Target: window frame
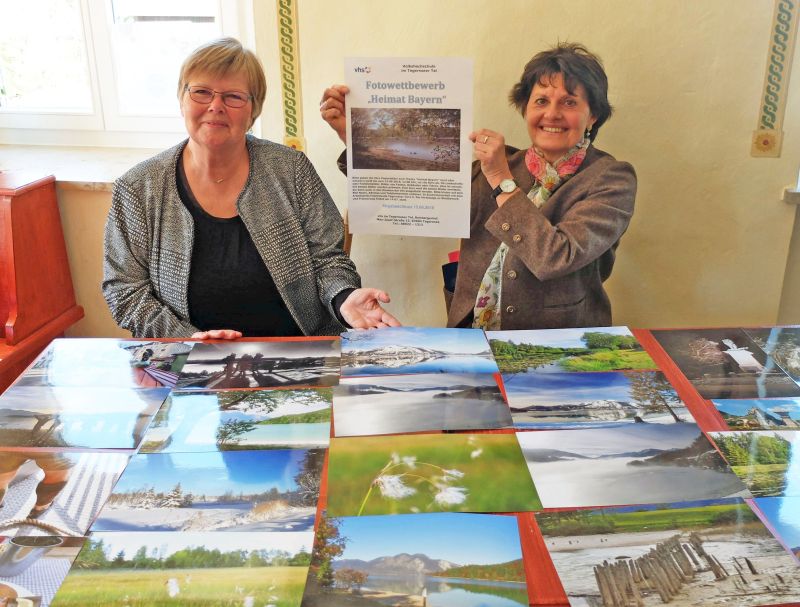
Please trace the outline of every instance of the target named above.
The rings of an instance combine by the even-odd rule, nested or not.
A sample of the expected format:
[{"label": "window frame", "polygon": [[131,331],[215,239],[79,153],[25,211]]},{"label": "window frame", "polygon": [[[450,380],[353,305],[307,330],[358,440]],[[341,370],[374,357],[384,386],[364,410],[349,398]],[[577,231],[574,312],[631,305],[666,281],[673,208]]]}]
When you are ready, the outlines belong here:
[{"label": "window frame", "polygon": [[[93,106],[95,111],[88,113],[69,111],[0,111],[0,144],[22,144],[133,147],[149,147],[158,148],[173,144],[185,137],[184,123],[177,111],[179,101],[175,101],[176,116],[135,116],[121,115],[118,111],[116,77],[112,53],[111,19],[112,15],[111,0],[79,0]],[[218,17],[222,34],[238,38],[246,47],[253,48],[254,34],[253,23],[254,13],[252,0],[216,0]]]}]

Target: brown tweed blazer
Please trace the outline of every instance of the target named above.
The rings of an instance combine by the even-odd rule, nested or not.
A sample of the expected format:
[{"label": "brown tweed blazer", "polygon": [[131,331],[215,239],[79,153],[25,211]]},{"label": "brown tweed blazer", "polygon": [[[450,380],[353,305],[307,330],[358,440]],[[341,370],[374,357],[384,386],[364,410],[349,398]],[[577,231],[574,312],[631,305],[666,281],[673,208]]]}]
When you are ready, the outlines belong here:
[{"label": "brown tweed blazer", "polygon": [[473,164],[470,238],[462,240],[456,290],[449,310],[448,327],[464,326],[472,323],[472,313],[480,282],[501,241],[509,246],[502,277],[501,326],[502,330],[604,326],[611,325],[611,305],[602,284],[611,273],[619,240],[628,227],[633,212],[637,178],[632,166],[590,146],[585,159],[578,172],[555,192],[539,210],[526,196],[533,182],[524,162],[525,151],[507,147],[510,170],[520,188],[500,209],[491,195],[492,189],[481,172],[479,163]]}]

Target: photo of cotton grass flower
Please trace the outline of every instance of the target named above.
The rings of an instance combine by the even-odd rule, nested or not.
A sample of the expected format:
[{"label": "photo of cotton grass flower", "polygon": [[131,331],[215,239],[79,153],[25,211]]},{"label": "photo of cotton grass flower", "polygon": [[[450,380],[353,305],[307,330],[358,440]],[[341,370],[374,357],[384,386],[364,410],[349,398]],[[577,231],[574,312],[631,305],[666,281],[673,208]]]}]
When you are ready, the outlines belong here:
[{"label": "photo of cotton grass flower", "polygon": [[328,511],[331,516],[351,516],[435,512],[513,512],[541,509],[541,503],[528,474],[523,456],[515,434],[493,434],[427,434],[331,439],[328,469]]}]

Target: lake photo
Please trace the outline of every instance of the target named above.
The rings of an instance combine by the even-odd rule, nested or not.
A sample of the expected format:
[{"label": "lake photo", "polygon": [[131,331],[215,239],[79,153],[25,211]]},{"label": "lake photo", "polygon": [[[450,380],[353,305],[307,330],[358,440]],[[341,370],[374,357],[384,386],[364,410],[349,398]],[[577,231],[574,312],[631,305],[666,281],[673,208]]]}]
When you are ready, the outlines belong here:
[{"label": "lake photo", "polygon": [[541,373],[585,372],[658,369],[656,365],[626,326],[592,328],[500,331],[490,331],[486,333],[501,373],[519,373],[535,371]]},{"label": "lake photo", "polygon": [[199,453],[141,454],[133,457],[92,527],[92,531],[303,531],[312,529],[317,505],[324,450],[291,450],[245,451]]},{"label": "lake photo", "polygon": [[767,497],[753,499],[756,505],[765,518],[767,523],[786,549],[792,552],[800,561],[800,497]]},{"label": "lake photo", "polygon": [[353,168],[360,169],[433,171],[458,172],[460,167],[460,147],[461,109],[409,108],[360,108],[352,107],[351,111],[351,124]]},{"label": "lake photo", "polygon": [[424,373],[497,373],[498,369],[484,332],[478,329],[425,328],[410,327],[392,327],[379,331],[348,331],[341,335],[342,376]]},{"label": "lake photo", "polygon": [[274,533],[261,531],[249,533],[221,532],[175,532],[93,533],[76,560],[69,574],[57,594],[51,607],[145,607],[215,606],[258,607],[271,604],[277,607],[296,607],[300,602],[307,572],[313,538],[313,532]]},{"label": "lake photo", "polygon": [[173,392],[154,418],[142,443],[141,452],[183,452],[249,450],[254,449],[321,447],[329,444],[332,394],[330,388],[293,390],[242,390]]},{"label": "lake photo", "polygon": [[458,374],[419,374],[343,378],[334,389],[334,424],[336,436],[352,436],[418,432],[428,430],[457,430],[502,428],[511,426],[511,416],[493,374]]},{"label": "lake photo", "polygon": [[177,389],[218,389],[269,388],[335,385],[338,381],[340,368],[339,353],[339,341],[334,339],[304,339],[230,343],[196,343],[184,366],[177,384]]},{"label": "lake photo", "polygon": [[527,607],[528,597],[516,516],[469,514],[417,514],[395,516],[324,519],[318,531],[317,546],[336,545],[338,554],[332,557],[321,550],[314,553],[302,607],[389,606],[427,605],[433,607]]},{"label": "lake photo", "polygon": [[642,422],[655,423],[694,422],[692,416],[664,375],[657,371],[632,371],[628,372],[522,373],[504,373],[502,377],[515,427],[521,429],[543,429],[605,427]]},{"label": "lake photo", "polygon": [[739,496],[750,497],[749,492],[697,426],[691,423],[659,424],[640,423],[610,428],[592,428],[580,431],[562,430],[516,433],[544,508],[556,508],[669,502]]},{"label": "lake photo", "polygon": [[[728,607],[733,605],[751,607],[800,601],[800,568],[792,556],[780,544],[747,505],[740,500],[721,500],[590,510],[577,510],[536,514],[537,522],[572,607],[603,607],[602,592],[611,592],[610,579],[621,596],[636,597],[642,607],[663,606],[662,595],[668,596],[668,605],[676,607]],[[674,581],[668,585],[662,582],[669,574]]]}]

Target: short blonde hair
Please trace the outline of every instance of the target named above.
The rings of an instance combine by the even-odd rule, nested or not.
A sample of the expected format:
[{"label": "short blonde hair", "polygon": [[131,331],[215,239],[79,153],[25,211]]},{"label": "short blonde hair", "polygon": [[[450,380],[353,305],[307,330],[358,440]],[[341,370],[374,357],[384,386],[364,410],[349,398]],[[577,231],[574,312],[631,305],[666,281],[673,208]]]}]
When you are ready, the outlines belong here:
[{"label": "short blonde hair", "polygon": [[261,113],[266,94],[266,81],[264,71],[260,61],[254,53],[246,48],[237,40],[230,37],[226,37],[208,42],[195,49],[184,61],[181,67],[178,85],[178,99],[181,100],[188,84],[190,77],[198,73],[205,73],[219,77],[234,74],[244,73],[248,84],[249,92],[252,98],[251,126]]}]

